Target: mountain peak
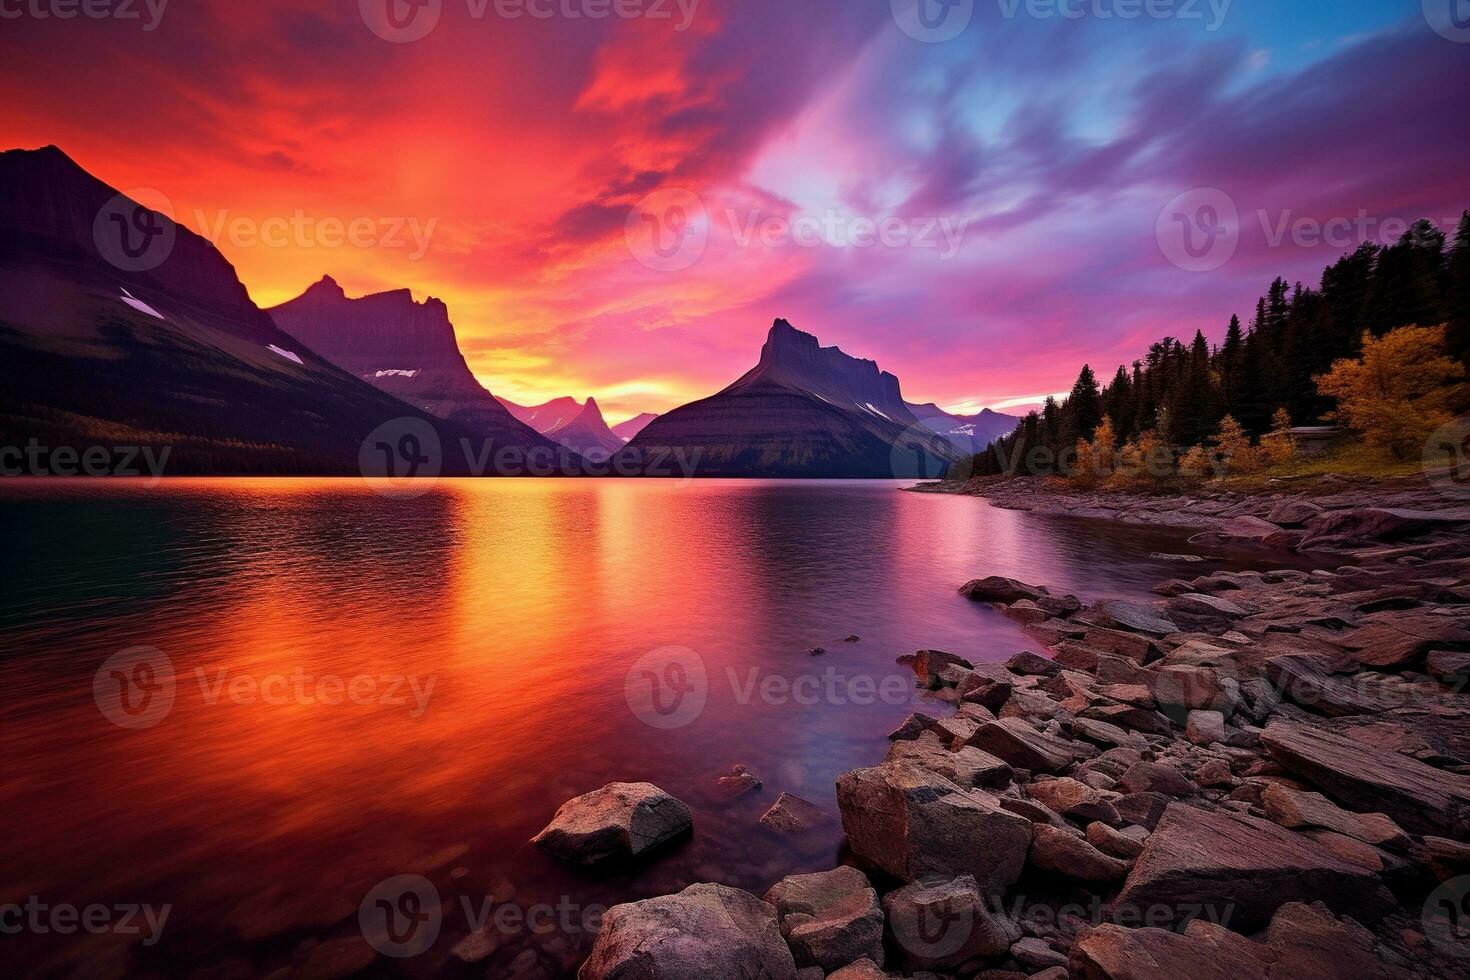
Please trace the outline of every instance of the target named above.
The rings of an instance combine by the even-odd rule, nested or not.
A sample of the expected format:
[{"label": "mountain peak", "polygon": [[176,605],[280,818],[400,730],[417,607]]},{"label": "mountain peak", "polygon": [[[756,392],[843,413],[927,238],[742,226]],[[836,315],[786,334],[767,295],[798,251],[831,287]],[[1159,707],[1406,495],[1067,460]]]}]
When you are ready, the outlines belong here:
[{"label": "mountain peak", "polygon": [[345,290],[331,275],[324,275],[321,279],[310,286],[306,292],[309,294],[313,293],[335,297],[345,298]]},{"label": "mountain peak", "polygon": [[601,418],[600,409],[594,397],[589,395],[582,409],[583,413],[587,413],[594,414]]}]

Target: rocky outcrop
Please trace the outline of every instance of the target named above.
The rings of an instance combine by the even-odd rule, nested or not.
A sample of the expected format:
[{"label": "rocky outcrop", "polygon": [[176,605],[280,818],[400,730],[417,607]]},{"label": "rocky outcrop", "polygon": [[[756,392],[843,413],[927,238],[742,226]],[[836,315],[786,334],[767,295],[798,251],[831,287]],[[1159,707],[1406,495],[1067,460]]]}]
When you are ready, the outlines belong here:
[{"label": "rocky outcrop", "polygon": [[591,953],[578,974],[581,980],[613,980],[637,977],[652,980],[709,980],[710,976],[761,977],[776,980],[796,980],[797,970],[792,954],[780,932],[775,908],[746,892],[716,884],[694,884],[679,893],[612,907],[603,917],[601,930]]},{"label": "rocky outcrop", "polygon": [[633,858],[692,830],[692,815],[686,805],[650,783],[614,783],[573,799],[560,807],[549,825],[533,838],[533,843],[561,859],[578,864],[591,864],[606,860]]},{"label": "rocky outcrop", "polygon": [[933,876],[952,878],[970,875],[990,894],[1002,891],[1018,879],[1031,841],[1030,822],[1002,808],[996,798],[981,791],[967,791],[941,776],[907,761],[844,773],[836,784],[844,831],[855,854],[901,880],[910,882]]},{"label": "rocky outcrop", "polygon": [[883,963],[884,916],[879,906],[876,893],[865,876],[853,867],[839,867],[831,871],[787,877],[770,889],[763,899],[776,908],[782,934],[791,948],[798,968],[816,966],[830,973],[859,959],[867,959],[878,965]]},{"label": "rocky outcrop", "polygon": [[905,966],[912,970],[940,970],[955,967],[978,958],[1003,957],[1020,935],[1019,927],[1003,916],[995,913],[973,877],[964,876],[954,879],[907,885],[888,894],[883,901],[889,935]]},{"label": "rocky outcrop", "polygon": [[1154,908],[1182,919],[1190,909],[1210,909],[1219,915],[1230,914],[1232,927],[1247,930],[1265,925],[1277,908],[1290,901],[1326,900],[1335,911],[1361,917],[1380,917],[1387,909],[1377,877],[1307,838],[1269,822],[1243,814],[1213,812],[1177,804],[1171,805],[1146,843],[1116,902],[1132,909]]}]

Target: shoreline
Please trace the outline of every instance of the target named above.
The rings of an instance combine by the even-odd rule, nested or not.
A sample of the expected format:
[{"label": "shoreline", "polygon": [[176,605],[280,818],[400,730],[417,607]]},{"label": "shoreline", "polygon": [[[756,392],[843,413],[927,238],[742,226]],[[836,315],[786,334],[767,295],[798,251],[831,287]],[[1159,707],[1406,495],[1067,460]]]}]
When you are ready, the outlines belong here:
[{"label": "shoreline", "polygon": [[[680,956],[635,942],[675,920],[705,921],[715,908],[742,910],[714,932],[675,930],[710,963],[777,976],[865,980],[922,972],[938,976],[1144,978],[1219,963],[1223,975],[1380,976],[1455,977],[1470,949],[1434,901],[1470,890],[1470,702],[1463,698],[1470,662],[1470,511],[1423,480],[1315,480],[1315,485],[1175,494],[1079,493],[1025,479],[922,485],[911,490],[981,496],[1006,509],[1197,529],[1193,541],[1310,553],[1333,568],[1216,573],[1159,582],[1154,602],[1094,602],[1003,577],[976,579],[959,590],[1021,623],[1037,645],[999,665],[928,650],[898,658],[949,712],[915,712],[894,732],[886,758],[838,777],[845,858],[833,871],[785,877],[761,898],[716,884],[613,908],[580,977],[609,977],[641,955],[677,973]],[[783,798],[762,819],[801,832],[800,801]]]}]

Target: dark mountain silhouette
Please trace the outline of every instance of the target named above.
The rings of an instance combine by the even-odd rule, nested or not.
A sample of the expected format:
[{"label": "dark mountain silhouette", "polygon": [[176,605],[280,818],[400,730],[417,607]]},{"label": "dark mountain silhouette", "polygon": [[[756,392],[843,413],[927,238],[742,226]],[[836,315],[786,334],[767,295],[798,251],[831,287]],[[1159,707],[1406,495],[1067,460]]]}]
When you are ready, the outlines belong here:
[{"label": "dark mountain silhouette", "polygon": [[612,432],[624,441],[630,440],[651,422],[659,417],[656,413],[642,413],[634,417],[611,427]]},{"label": "dark mountain silhouette", "polygon": [[[0,152],[0,359],[7,373],[0,399],[0,443],[22,445],[33,439],[50,446],[128,445],[170,449],[168,473],[357,473],[363,441],[377,427],[398,418],[426,418],[415,410],[338,369],[283,331],[253,303],[231,266],[210,242],[95,179],[56,147]],[[443,441],[459,438],[458,428],[439,426]]]},{"label": "dark mountain silhouette", "polygon": [[821,348],[816,338],[778,319],[770,330],[757,366],[718,394],[667,413],[645,427],[628,445],[646,454],[677,447],[692,459],[698,453],[698,474],[712,476],[910,477],[939,475],[959,456],[950,444],[918,420],[903,401],[898,379],[870,361],[848,356],[836,347]]},{"label": "dark mountain silhouette", "polygon": [[605,422],[595,398],[589,397],[579,413],[572,418],[549,429],[546,434],[564,446],[589,457],[610,456],[625,447],[625,441],[614,434]]},{"label": "dark mountain silhouette", "polygon": [[992,442],[1011,433],[1021,421],[1019,417],[1011,416],[985,409],[979,413],[970,415],[959,415],[946,412],[933,403],[917,404],[910,403],[908,407],[920,421],[948,440],[960,452],[970,454],[984,451]]},{"label": "dark mountain silhouette", "polygon": [[277,325],[347,372],[421,410],[471,431],[479,438],[494,440],[495,447],[551,448],[553,443],[519,420],[473,376],[460,350],[446,304],[432,297],[418,304],[406,288],[353,299],[328,275],[296,298],[267,311]]}]

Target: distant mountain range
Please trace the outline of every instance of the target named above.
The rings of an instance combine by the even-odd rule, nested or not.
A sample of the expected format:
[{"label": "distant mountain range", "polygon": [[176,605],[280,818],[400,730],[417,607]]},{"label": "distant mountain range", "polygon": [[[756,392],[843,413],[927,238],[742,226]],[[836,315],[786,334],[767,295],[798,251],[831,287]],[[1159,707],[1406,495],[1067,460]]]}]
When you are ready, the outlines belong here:
[{"label": "distant mountain range", "polygon": [[588,398],[585,404],[580,404],[570,397],[561,397],[541,405],[529,407],[521,406],[502,398],[497,399],[514,417],[546,436],[584,456],[606,458],[621,450],[627,441],[608,427],[594,398]]},{"label": "distant mountain range", "polygon": [[964,456],[953,444],[919,421],[902,398],[899,380],[870,361],[851,357],[835,347],[821,347],[817,339],[779,318],[772,326],[755,367],[719,393],[674,410],[647,425],[629,445],[645,452],[676,447],[692,457],[697,452],[701,474],[727,476],[896,477],[937,476]]},{"label": "distant mountain range", "polygon": [[357,473],[364,439],[383,423],[410,417],[432,425],[445,442],[471,433],[449,424],[441,424],[335,366],[279,327],[251,301],[231,266],[210,242],[94,178],[57,148],[0,152],[0,358],[6,379],[0,390],[0,445],[82,448],[127,446],[169,450],[168,473]]},{"label": "distant mountain range", "polygon": [[434,298],[417,303],[406,288],[351,299],[332,278],[324,277],[295,299],[264,312],[254,304],[232,268],[210,242],[89,175],[57,148],[0,154],[0,358],[7,380],[0,392],[0,446],[149,446],[170,451],[169,473],[352,474],[387,443],[380,431],[410,424],[445,448],[439,470],[452,476],[487,471],[448,449],[463,444],[560,454],[564,472],[585,472],[583,462],[615,457],[627,474],[671,454],[696,462],[697,476],[936,477],[1014,427],[1018,420],[989,411],[966,417],[904,402],[897,378],[777,319],[754,367],[723,391],[660,416],[646,413],[609,428],[595,399],[560,398],[529,408],[496,398],[477,381],[461,353],[446,304]]}]

